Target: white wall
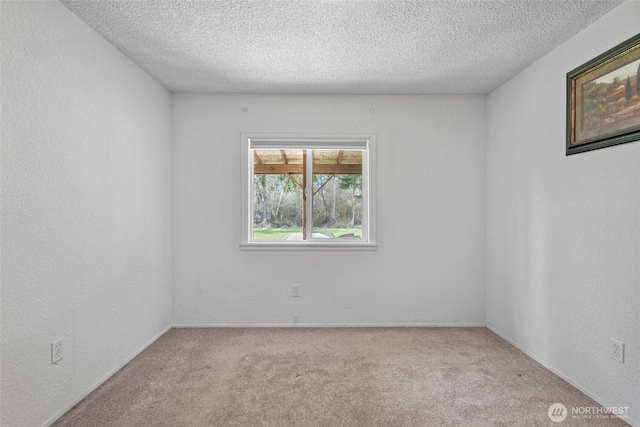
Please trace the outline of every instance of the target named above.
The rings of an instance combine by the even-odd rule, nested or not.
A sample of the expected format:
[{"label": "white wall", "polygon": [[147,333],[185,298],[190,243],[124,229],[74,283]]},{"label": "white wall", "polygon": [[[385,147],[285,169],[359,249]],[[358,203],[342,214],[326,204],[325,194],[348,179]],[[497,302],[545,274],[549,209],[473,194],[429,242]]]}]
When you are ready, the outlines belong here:
[{"label": "white wall", "polygon": [[[171,162],[170,97],[168,92],[57,2],[1,2],[2,211],[1,298],[1,425],[7,427],[39,426],[57,415],[171,324]],[[57,367],[50,364],[50,342],[64,337],[64,358]]]},{"label": "white wall", "polygon": [[[481,96],[421,96],[219,95],[173,94],[174,157],[173,264],[174,324],[207,325],[287,325],[298,315],[301,324],[357,325],[436,324],[484,324],[485,226],[485,98]],[[240,132],[377,133],[377,239],[379,246],[376,252],[241,251],[239,247],[241,224]],[[291,284],[301,283],[301,298],[292,298]]]},{"label": "white wall", "polygon": [[[636,424],[640,418],[640,141],[565,157],[565,87],[566,73],[637,33],[640,20],[640,2],[630,0],[602,18],[489,95],[487,102],[488,127],[487,180],[487,323],[493,329],[606,405],[629,407]],[[626,342],[627,360],[623,366],[611,359],[611,337]]]}]

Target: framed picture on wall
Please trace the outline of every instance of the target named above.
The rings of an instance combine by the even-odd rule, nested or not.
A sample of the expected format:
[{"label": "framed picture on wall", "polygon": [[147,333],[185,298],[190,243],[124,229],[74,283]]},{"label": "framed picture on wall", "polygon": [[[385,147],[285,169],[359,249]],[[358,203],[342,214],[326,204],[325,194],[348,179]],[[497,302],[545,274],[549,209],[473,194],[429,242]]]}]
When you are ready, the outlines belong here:
[{"label": "framed picture on wall", "polygon": [[566,155],[569,155],[633,141],[640,139],[640,33],[590,61],[567,73],[567,122]]}]

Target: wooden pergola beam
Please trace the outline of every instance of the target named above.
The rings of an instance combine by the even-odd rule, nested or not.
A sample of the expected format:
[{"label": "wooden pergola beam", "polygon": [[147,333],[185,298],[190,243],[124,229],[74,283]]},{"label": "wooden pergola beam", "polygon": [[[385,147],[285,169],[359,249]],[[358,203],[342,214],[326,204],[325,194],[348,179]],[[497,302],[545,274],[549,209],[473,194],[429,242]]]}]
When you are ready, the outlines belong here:
[{"label": "wooden pergola beam", "polygon": [[292,174],[288,174],[289,179],[298,187],[302,190],[304,191],[304,188],[302,183],[296,179],[294,175]]},{"label": "wooden pergola beam", "polygon": [[335,174],[333,174],[329,176],[329,177],[320,187],[313,192],[313,196],[315,196],[331,181],[335,176]]},{"label": "wooden pergola beam", "polygon": [[[304,169],[304,165],[300,164],[269,164],[259,163],[254,165],[254,174],[303,174]],[[314,164],[313,168],[313,172],[319,174],[362,174],[362,165],[358,164]]]},{"label": "wooden pergola beam", "polygon": [[257,152],[254,151],[254,158],[257,163],[258,164],[262,164],[262,160],[261,159],[257,153]]}]

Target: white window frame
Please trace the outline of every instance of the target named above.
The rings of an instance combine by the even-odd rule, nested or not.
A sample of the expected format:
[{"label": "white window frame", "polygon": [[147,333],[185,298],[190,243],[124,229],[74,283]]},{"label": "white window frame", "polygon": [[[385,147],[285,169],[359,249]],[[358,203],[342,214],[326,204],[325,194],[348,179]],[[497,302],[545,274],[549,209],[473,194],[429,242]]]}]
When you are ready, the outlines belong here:
[{"label": "white window frame", "polygon": [[[262,249],[301,250],[376,250],[375,167],[376,163],[375,134],[284,134],[262,133],[241,133],[242,175],[242,224],[240,248],[249,250]],[[363,149],[362,173],[363,193],[362,239],[309,239],[305,241],[271,241],[253,240],[253,189],[254,159],[251,150],[257,147],[261,148],[294,149]],[[311,229],[312,223],[312,215],[305,226],[308,236],[312,236]],[[312,211],[313,198],[308,196],[306,201],[308,212]],[[313,162],[308,162],[306,173],[312,175]],[[311,193],[312,180],[308,180],[307,194]]]}]

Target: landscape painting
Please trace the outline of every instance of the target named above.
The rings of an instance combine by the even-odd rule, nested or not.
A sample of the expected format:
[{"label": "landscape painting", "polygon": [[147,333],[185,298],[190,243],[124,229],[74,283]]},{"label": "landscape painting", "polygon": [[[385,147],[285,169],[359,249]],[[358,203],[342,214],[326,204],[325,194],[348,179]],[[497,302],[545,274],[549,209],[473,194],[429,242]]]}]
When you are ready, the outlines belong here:
[{"label": "landscape painting", "polygon": [[567,155],[640,139],[640,34],[568,74],[567,149]]}]

